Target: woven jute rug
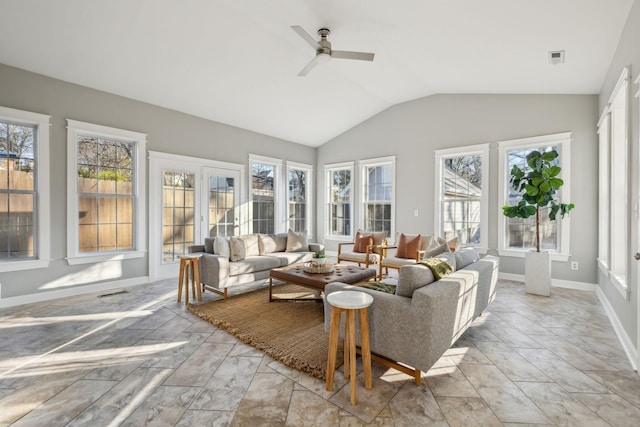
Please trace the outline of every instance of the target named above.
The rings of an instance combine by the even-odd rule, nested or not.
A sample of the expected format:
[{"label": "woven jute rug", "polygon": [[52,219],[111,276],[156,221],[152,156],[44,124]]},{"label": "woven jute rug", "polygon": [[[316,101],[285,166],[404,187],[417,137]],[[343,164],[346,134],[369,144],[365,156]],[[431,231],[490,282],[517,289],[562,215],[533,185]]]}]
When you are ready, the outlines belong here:
[{"label": "woven jute rug", "polygon": [[[328,349],[328,334],[324,329],[323,303],[316,301],[281,301],[269,302],[268,289],[262,289],[257,291],[230,297],[226,300],[218,300],[201,304],[190,304],[188,308],[194,314],[237,337],[242,341],[264,352],[274,359],[290,367],[301,371],[320,379],[325,380]],[[287,284],[274,287],[274,297],[292,298],[313,297],[313,291],[296,285]]]}]

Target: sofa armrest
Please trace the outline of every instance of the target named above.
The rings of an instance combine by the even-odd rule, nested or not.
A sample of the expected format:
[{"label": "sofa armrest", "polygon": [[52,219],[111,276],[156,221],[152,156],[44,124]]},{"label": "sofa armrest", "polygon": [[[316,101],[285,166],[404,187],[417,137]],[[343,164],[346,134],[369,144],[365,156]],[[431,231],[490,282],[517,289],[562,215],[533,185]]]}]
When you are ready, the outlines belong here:
[{"label": "sofa armrest", "polygon": [[309,243],[308,246],[309,251],[314,252],[319,252],[323,254],[325,254],[325,245],[318,243]]},{"label": "sofa armrest", "polygon": [[205,246],[203,245],[193,245],[188,247],[188,253],[194,253],[205,252]]},{"label": "sofa armrest", "polygon": [[208,253],[204,253],[200,260],[200,279],[203,284],[214,287],[218,289],[226,288],[229,275],[229,258]]},{"label": "sofa armrest", "polygon": [[[358,290],[372,295],[374,300],[369,309],[369,320],[371,352],[427,372],[451,345],[455,322],[458,293],[457,287],[437,282],[419,289],[414,294],[412,299],[343,283],[335,282],[325,286],[325,299],[327,294],[341,290]],[[325,328],[328,328],[331,306],[325,301]],[[345,326],[341,325],[341,335]],[[359,343],[359,332],[357,338]]]}]

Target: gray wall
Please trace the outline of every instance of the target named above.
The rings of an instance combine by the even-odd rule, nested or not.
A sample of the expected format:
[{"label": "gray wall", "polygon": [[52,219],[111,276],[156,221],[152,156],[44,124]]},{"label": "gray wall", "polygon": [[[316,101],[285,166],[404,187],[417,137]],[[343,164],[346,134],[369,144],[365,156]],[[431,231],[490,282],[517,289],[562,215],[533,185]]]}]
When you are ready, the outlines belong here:
[{"label": "gray wall", "polygon": [[[630,229],[630,239],[628,248],[630,255],[640,251],[638,239],[638,220],[633,211],[633,207],[638,201],[640,176],[639,172],[640,164],[639,142],[640,138],[639,131],[640,127],[638,98],[632,96],[639,90],[639,86],[633,83],[640,73],[640,50],[637,45],[640,38],[640,2],[636,1],[631,10],[600,94],[599,101],[599,114],[603,111],[624,67],[630,65],[631,75],[631,97],[630,107],[631,137],[630,141],[631,151],[630,162],[631,166],[629,215]],[[599,284],[602,291],[613,308],[630,339],[638,349],[638,264],[629,257],[630,272],[628,282],[631,297],[629,301],[625,300],[604,275],[600,276]]]},{"label": "gray wall", "polygon": [[[66,255],[66,119],[72,119],[144,133],[148,135],[147,150],[157,151],[244,164],[248,164],[248,154],[251,153],[311,164],[315,163],[316,149],[270,137],[95,90],[67,83],[0,64],[0,106],[51,115],[50,135],[52,207],[51,212],[51,252],[53,260],[49,268],[0,274],[1,298],[19,296],[42,292],[42,287],[55,280],[86,271],[92,265],[69,266],[64,259]],[[123,261],[120,279],[148,276],[148,258]],[[95,273],[90,283],[100,282],[106,279]],[[169,90],[181,90],[177,87]]]},{"label": "gray wall", "polygon": [[[397,155],[396,174],[396,230],[408,233],[434,233],[434,150],[571,131],[573,139],[571,165],[571,201],[577,206],[571,215],[571,260],[580,262],[579,271],[570,271],[569,262],[553,262],[552,276],[557,279],[596,284],[597,228],[597,175],[593,172],[597,167],[597,140],[596,131],[598,100],[596,95],[434,95],[394,106],[321,146],[318,151],[318,183],[324,183],[322,169],[325,164],[392,155]],[[502,204],[498,199],[498,159],[497,146],[493,143],[490,155],[489,220],[489,246],[491,253],[497,249],[497,226]],[[502,257],[501,272],[523,275],[525,261],[520,258]],[[325,212],[319,199],[317,214],[317,236],[324,235]],[[414,217],[414,209],[419,209],[420,216]]]}]

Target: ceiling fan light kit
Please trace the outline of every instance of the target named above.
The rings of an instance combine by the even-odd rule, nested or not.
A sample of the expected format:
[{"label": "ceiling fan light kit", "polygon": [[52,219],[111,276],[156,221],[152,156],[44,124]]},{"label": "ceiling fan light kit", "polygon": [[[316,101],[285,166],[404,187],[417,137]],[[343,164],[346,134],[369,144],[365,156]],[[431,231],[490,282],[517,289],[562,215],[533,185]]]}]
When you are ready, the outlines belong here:
[{"label": "ceiling fan light kit", "polygon": [[368,61],[373,61],[375,54],[373,53],[346,51],[340,51],[332,50],[331,45],[327,38],[331,31],[326,28],[320,28],[317,32],[321,39],[317,41],[300,26],[292,26],[291,28],[316,51],[316,56],[300,72],[297,76],[305,76],[319,63],[329,62],[332,58]]}]

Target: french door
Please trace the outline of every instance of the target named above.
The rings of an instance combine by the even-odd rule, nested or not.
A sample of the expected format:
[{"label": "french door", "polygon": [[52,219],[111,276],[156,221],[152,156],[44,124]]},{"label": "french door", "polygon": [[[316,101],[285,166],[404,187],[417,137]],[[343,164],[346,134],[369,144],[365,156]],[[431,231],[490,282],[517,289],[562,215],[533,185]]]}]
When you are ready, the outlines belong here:
[{"label": "french door", "polygon": [[149,151],[149,276],[151,281],[178,276],[179,255],[187,253],[189,246],[203,244],[205,237],[228,236],[241,234],[241,227],[247,228],[239,221],[245,215],[241,215],[242,202],[246,196],[242,189],[245,166],[241,165]]},{"label": "french door", "polygon": [[229,236],[240,235],[240,189],[241,175],[240,171],[215,167],[203,167],[203,195],[202,200],[206,201],[206,206],[203,207],[205,212],[202,216],[203,223],[202,232],[202,241],[206,237]]}]

